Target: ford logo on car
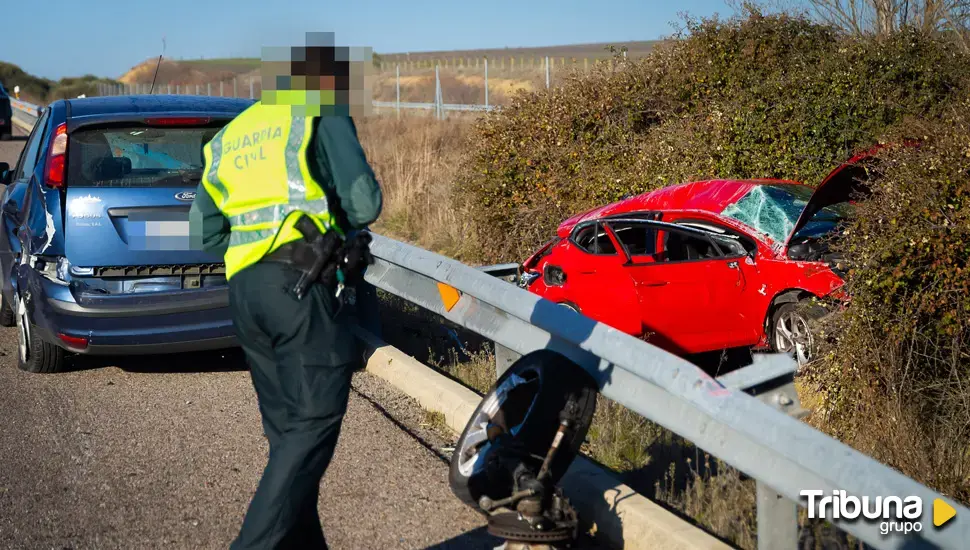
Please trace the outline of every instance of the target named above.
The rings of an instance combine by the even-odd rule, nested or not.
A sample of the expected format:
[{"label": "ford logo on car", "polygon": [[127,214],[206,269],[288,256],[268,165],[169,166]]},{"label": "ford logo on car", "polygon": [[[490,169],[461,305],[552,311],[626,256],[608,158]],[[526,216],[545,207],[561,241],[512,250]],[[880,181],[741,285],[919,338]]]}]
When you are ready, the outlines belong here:
[{"label": "ford logo on car", "polygon": [[175,194],[175,199],[182,201],[193,201],[196,196],[196,191],[186,191]]}]

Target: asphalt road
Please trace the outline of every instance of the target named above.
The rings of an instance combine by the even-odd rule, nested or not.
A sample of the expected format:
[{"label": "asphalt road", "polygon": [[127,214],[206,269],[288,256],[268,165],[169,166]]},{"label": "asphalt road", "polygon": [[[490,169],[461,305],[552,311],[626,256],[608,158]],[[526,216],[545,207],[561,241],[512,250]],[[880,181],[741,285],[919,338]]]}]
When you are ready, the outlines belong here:
[{"label": "asphalt road", "polygon": [[[75,371],[54,375],[31,375],[16,368],[17,329],[1,328],[0,339],[0,548],[226,548],[234,537],[263,468],[267,452],[250,379],[237,358],[212,354],[79,362]],[[491,549],[500,542],[484,533],[485,518],[459,502],[448,489],[446,460],[440,450],[450,442],[423,425],[424,415],[413,401],[368,373],[358,373],[336,454],[321,489],[320,512],[328,541],[334,549],[405,548]],[[0,160],[15,164],[24,140],[0,141]]]}]

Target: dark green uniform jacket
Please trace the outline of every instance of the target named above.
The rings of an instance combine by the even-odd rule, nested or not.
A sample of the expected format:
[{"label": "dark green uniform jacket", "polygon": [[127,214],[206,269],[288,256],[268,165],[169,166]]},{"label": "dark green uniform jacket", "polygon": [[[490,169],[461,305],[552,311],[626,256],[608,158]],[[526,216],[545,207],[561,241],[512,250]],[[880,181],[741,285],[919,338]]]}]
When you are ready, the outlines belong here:
[{"label": "dark green uniform jacket", "polygon": [[[376,220],[382,210],[382,193],[359,142],[355,125],[350,117],[340,116],[325,116],[319,118],[308,152],[308,165],[314,177],[323,187],[329,201],[331,212],[337,219],[341,227],[348,231],[363,229]],[[214,203],[204,186],[200,182],[190,215],[194,234],[201,234],[203,250],[223,258],[228,246],[230,235],[230,223]]]}]

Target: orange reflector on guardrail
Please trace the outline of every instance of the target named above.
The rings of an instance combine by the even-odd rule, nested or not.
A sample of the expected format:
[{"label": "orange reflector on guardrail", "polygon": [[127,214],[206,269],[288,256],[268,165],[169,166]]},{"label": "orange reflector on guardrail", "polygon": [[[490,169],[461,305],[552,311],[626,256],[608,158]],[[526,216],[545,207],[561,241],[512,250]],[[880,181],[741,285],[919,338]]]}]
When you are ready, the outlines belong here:
[{"label": "orange reflector on guardrail", "polygon": [[438,282],[437,285],[446,311],[450,311],[459,300],[460,298],[460,292],[455,288],[443,283]]}]

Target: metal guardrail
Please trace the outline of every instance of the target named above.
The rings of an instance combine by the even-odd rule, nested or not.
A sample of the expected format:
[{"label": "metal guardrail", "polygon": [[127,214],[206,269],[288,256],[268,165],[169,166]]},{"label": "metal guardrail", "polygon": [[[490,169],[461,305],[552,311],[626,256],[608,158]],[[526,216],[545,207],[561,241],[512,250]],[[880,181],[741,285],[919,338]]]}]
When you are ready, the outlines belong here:
[{"label": "metal guardrail", "polygon": [[472,268],[449,258],[375,234],[371,249],[376,261],[365,274],[366,281],[477,333],[518,355],[541,349],[552,349],[570,358],[594,377],[603,395],[675,433],[757,480],[758,530],[759,549],[797,548],[797,505],[808,507],[800,492],[814,489],[829,497],[837,490],[858,498],[919,497],[922,505],[918,532],[880,534],[880,523],[836,517],[838,507],[825,507],[815,498],[816,517],[824,518],[875,548],[965,548],[970,538],[970,509],[948,500],[957,517],[941,528],[933,527],[933,502],[945,497],[785,413],[784,393],[749,395],[746,389],[791,377],[797,365],[788,356],[774,356],[715,380],[690,362],[502,280],[514,279],[513,264]]},{"label": "metal guardrail", "polygon": [[32,127],[41,114],[42,108],[38,106],[12,98],[10,98],[10,102],[12,109],[12,115],[13,119],[19,121],[29,127]]},{"label": "metal guardrail", "polygon": [[[748,375],[752,384],[767,381],[754,373],[793,374],[796,365],[788,356],[778,356],[743,368],[750,371],[733,376],[735,383],[722,384],[685,360],[492,276],[489,269],[477,269],[416,247],[376,235],[371,247],[376,260],[364,278],[374,286],[404,298],[520,354],[540,349],[553,349],[574,360],[599,382],[602,394],[681,436],[758,481],[759,548],[796,548],[797,518],[794,502],[807,507],[801,490],[822,490],[827,497],[839,489],[854,497],[919,497],[922,501],[921,532],[906,535],[899,533],[881,534],[879,524],[835,518],[831,505],[822,511],[816,498],[816,513],[875,548],[964,548],[970,539],[970,522],[952,523],[939,530],[932,525],[932,503],[943,496],[735,387],[748,385],[740,378]],[[970,509],[952,503],[957,516],[970,517]],[[460,298],[452,304],[445,296],[452,295],[456,289]]]}]

